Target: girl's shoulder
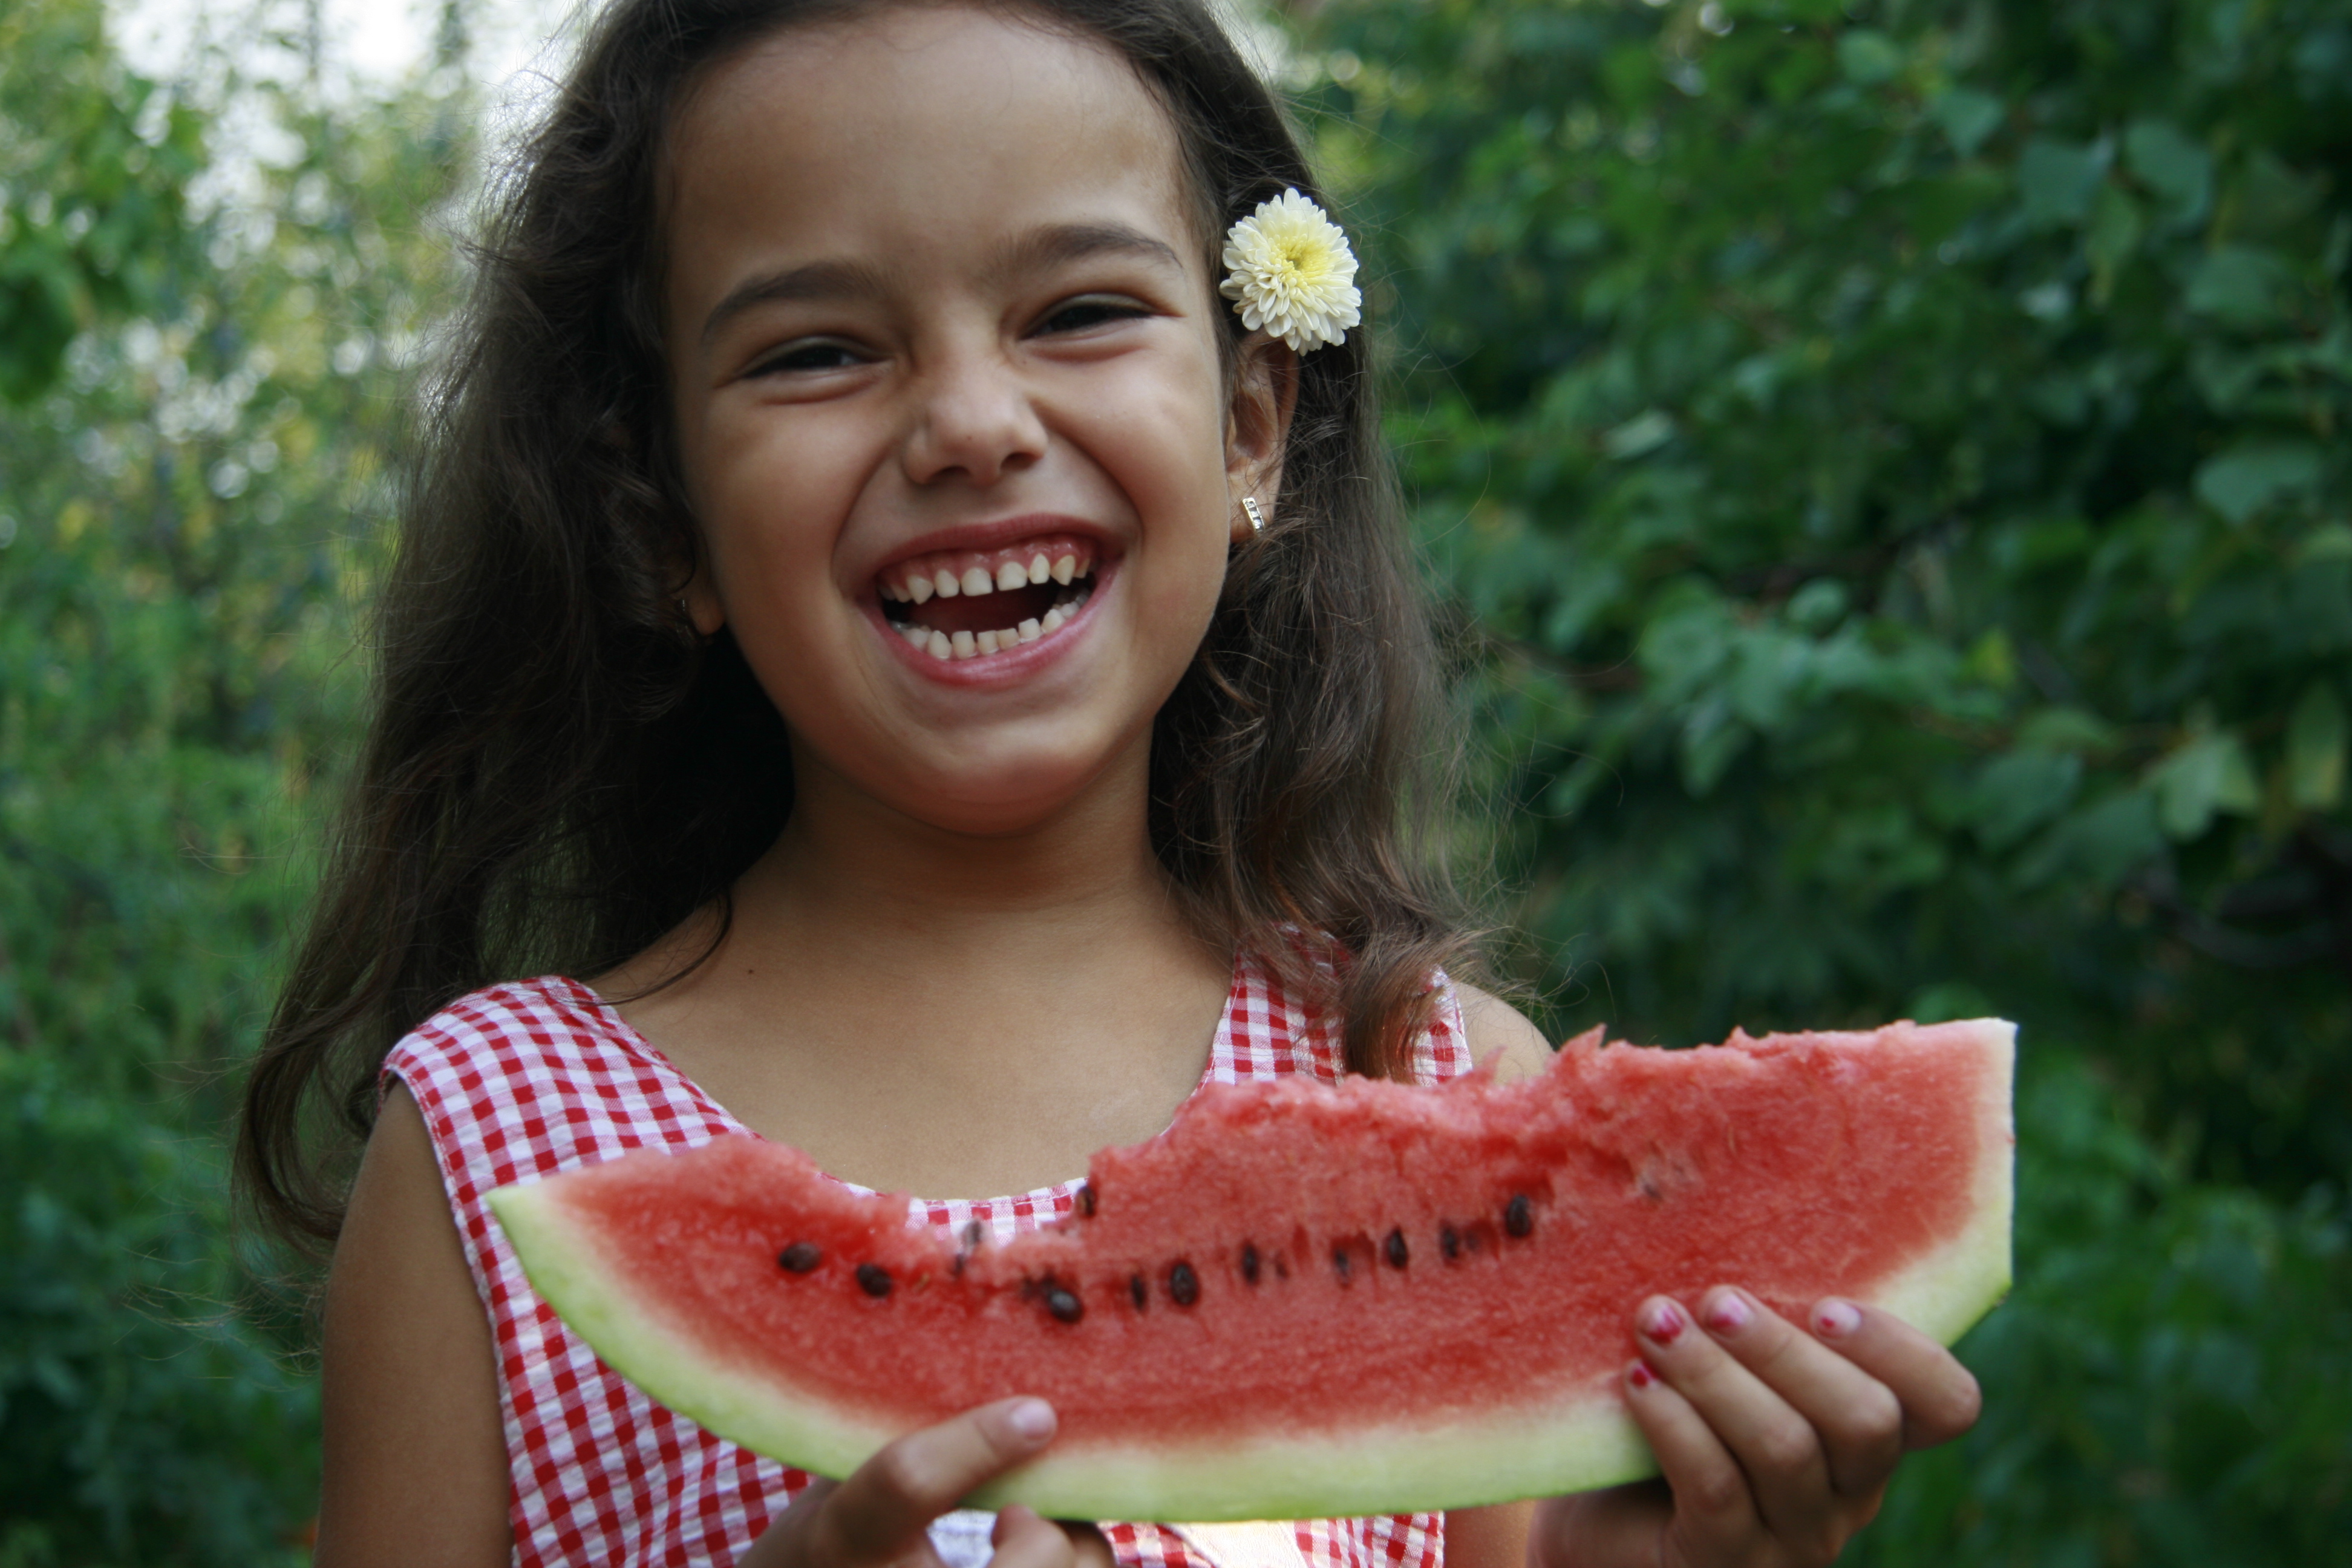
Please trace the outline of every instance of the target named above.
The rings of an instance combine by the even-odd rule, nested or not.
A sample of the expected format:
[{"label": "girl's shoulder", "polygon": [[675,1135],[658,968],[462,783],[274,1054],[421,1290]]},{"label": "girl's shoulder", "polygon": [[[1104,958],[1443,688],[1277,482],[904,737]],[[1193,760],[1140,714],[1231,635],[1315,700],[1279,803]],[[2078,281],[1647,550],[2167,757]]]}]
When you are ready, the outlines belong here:
[{"label": "girl's shoulder", "polygon": [[1508,1001],[1472,985],[1456,984],[1452,986],[1467,1055],[1475,1063],[1492,1063],[1501,1081],[1512,1081],[1541,1071],[1554,1054],[1549,1040],[1538,1026]]},{"label": "girl's shoulder", "polygon": [[739,1128],[591,988],[568,977],[550,975],[493,985],[458,998],[420,1024],[387,1054],[379,1075],[379,1094],[397,1080],[415,1099],[448,1176],[497,1185],[522,1176],[549,1173],[646,1147],[692,1146]]}]

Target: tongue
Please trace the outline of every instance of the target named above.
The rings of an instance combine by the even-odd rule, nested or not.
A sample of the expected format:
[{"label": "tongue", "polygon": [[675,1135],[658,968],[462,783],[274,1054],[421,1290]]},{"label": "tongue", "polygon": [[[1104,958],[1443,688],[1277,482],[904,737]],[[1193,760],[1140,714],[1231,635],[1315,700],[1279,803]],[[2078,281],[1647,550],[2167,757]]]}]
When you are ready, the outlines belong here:
[{"label": "tongue", "polygon": [[1041,618],[1065,590],[1050,584],[951,598],[934,597],[920,605],[893,605],[888,607],[913,624],[951,635],[959,631],[1002,630],[1017,626],[1024,619]]}]

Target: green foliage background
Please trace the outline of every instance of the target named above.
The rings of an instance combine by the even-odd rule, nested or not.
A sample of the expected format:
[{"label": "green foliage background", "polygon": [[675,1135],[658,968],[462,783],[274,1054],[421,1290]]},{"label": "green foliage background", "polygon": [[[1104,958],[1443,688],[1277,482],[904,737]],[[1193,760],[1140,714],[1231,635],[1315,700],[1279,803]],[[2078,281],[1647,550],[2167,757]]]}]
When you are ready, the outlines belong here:
[{"label": "green foliage background", "polygon": [[[1559,1033],[1605,1019],[1633,1037],[1683,1043],[1747,1027],[2000,1012],[2023,1025],[2018,1293],[1963,1345],[1989,1391],[1979,1431],[1911,1464],[1853,1562],[2198,1565],[2352,1563],[2352,1275],[2344,1181],[2352,1162],[2352,816],[2345,784],[2352,683],[2352,0],[1337,0],[1289,23],[1286,68],[1364,249],[1393,365],[1395,438],[1483,746],[1468,849],[1498,861],[1523,977]],[[465,196],[473,106],[446,85],[352,104],[215,71],[204,88],[139,81],[108,51],[91,0],[15,0],[0,16],[0,1564],[296,1559],[315,1489],[315,1415],[299,1312],[228,1239],[220,1138],[353,719],[355,614],[380,552],[402,404],[453,272],[445,233]],[[282,157],[240,161],[221,131],[230,102],[261,103],[294,133]]]}]

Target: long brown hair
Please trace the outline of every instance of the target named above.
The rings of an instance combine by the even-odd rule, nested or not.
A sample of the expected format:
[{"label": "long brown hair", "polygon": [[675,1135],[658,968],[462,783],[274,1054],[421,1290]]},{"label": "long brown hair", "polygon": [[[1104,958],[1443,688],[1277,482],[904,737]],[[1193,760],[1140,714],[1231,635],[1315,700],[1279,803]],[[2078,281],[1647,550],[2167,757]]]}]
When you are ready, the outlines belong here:
[{"label": "long brown hair", "polygon": [[[260,1218],[289,1238],[331,1241],[340,1227],[347,1160],[372,1123],[382,1057],[404,1032],[466,991],[525,973],[597,973],[641,952],[698,910],[716,906],[782,827],[794,796],[784,727],[728,635],[700,640],[673,596],[697,546],[672,442],[658,311],[657,157],[681,89],[754,39],[861,8],[862,0],[618,0],[597,23],[550,117],[498,189],[475,291],[428,420],[379,618],[375,715],[315,908],[250,1078],[237,1149],[237,1179]],[[1464,963],[1466,942],[1444,877],[1423,850],[1439,743],[1431,643],[1379,437],[1364,333],[1303,358],[1278,518],[1233,559],[1218,612],[1192,668],[1155,721],[1150,820],[1155,847],[1202,929],[1231,948],[1251,950],[1343,1018],[1351,1068],[1393,1075],[1425,1014],[1431,970]],[[1005,10],[1106,42],[1129,59],[1170,110],[1197,200],[1211,277],[1225,225],[1285,188],[1318,189],[1277,105],[1198,0],[1014,0]],[[1344,957],[1326,971],[1300,933],[1328,933]]]}]

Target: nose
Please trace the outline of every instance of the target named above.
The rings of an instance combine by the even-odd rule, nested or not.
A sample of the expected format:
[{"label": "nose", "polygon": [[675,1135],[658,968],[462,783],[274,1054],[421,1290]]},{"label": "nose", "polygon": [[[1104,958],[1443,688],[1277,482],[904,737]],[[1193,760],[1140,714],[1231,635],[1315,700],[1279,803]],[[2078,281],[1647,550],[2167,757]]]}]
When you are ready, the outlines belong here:
[{"label": "nose", "polygon": [[902,462],[908,479],[921,487],[959,480],[982,487],[1037,461],[1045,454],[1047,432],[1019,372],[992,349],[970,348],[944,356],[918,380],[913,421],[904,446]]}]

